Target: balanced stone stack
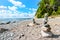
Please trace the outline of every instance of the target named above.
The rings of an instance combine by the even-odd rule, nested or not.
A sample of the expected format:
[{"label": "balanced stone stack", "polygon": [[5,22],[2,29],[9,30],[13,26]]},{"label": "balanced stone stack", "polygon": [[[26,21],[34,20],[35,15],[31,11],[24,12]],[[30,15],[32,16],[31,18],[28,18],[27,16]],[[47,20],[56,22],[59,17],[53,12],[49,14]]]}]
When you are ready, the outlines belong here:
[{"label": "balanced stone stack", "polygon": [[31,20],[34,22],[28,24],[27,26],[34,26],[36,22],[35,23],[35,19]]},{"label": "balanced stone stack", "polygon": [[40,25],[38,22],[37,24],[34,18],[33,17],[32,23],[30,23],[26,26],[31,26]]},{"label": "balanced stone stack", "polygon": [[41,25],[38,23],[37,24],[34,18],[33,20],[33,24],[37,25]]},{"label": "balanced stone stack", "polygon": [[51,29],[49,24],[47,24],[48,20],[48,13],[45,13],[44,20],[44,24],[41,28],[41,36],[44,37],[51,37],[52,35]]},{"label": "balanced stone stack", "polygon": [[48,13],[45,13],[44,18],[44,25],[47,24],[48,20]]}]

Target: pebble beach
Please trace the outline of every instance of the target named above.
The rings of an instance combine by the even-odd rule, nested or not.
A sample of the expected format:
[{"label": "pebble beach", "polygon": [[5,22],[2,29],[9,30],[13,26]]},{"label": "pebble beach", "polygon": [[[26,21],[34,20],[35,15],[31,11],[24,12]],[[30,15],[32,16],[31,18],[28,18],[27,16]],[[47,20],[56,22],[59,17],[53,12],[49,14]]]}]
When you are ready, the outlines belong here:
[{"label": "pebble beach", "polygon": [[[51,32],[54,34],[53,37],[49,38],[43,38],[40,33],[41,29],[41,28],[43,25],[43,18],[39,19],[35,19],[37,20],[35,21],[41,25],[28,26],[26,26],[30,23],[32,23],[32,20],[26,20],[13,23],[2,25],[0,25],[0,29],[2,28],[7,29],[8,29],[8,30],[1,33],[0,34],[0,40],[60,40],[60,17],[55,17],[57,18],[49,18],[48,23],[49,24],[51,28]],[[3,30],[0,30],[1,31]]]}]

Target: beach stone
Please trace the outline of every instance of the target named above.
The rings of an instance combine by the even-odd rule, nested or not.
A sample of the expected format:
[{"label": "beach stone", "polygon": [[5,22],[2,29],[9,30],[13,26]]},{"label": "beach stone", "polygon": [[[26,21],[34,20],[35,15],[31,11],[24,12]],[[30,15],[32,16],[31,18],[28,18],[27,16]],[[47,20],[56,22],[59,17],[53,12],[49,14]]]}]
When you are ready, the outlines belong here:
[{"label": "beach stone", "polygon": [[42,31],[47,31],[48,28],[47,28],[43,26],[41,28]]},{"label": "beach stone", "polygon": [[30,23],[26,26],[34,26],[36,24]]},{"label": "beach stone", "polygon": [[45,24],[45,25],[41,27],[41,36],[44,37],[52,37],[52,34],[51,29],[49,24]]},{"label": "beach stone", "polygon": [[11,22],[14,23],[16,23],[16,21]]},{"label": "beach stone", "polygon": [[48,13],[45,13],[44,18],[46,20],[48,20]]},{"label": "beach stone", "polygon": [[0,33],[0,40],[9,40],[13,39],[14,33],[9,31],[5,31],[7,32]]},{"label": "beach stone", "polygon": [[0,23],[0,25],[5,25],[5,23]]},{"label": "beach stone", "polygon": [[5,24],[10,24],[12,22],[10,21],[9,21]]},{"label": "beach stone", "polygon": [[6,31],[8,31],[8,29],[2,28],[0,28],[0,33],[2,33]]},{"label": "beach stone", "polygon": [[26,36],[23,34],[21,34],[19,38],[20,40],[20,38]]},{"label": "beach stone", "polygon": [[45,24],[44,27],[48,29],[45,31],[50,32],[51,28],[49,24]]},{"label": "beach stone", "polygon": [[52,35],[51,29],[49,24],[45,24],[45,25],[41,27],[41,36],[44,37],[51,37]]},{"label": "beach stone", "polygon": [[46,32],[41,30],[41,36],[44,37],[52,37],[52,33],[50,32]]},{"label": "beach stone", "polygon": [[48,20],[48,13],[45,13],[44,18],[44,24],[47,24]]}]

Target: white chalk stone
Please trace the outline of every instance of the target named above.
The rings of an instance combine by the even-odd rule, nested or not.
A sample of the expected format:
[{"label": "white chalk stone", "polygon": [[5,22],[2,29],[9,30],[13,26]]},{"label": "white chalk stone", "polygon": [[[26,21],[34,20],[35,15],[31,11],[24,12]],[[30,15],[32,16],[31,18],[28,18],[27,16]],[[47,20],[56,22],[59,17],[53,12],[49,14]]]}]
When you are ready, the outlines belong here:
[{"label": "white chalk stone", "polygon": [[30,26],[34,26],[34,24],[32,23],[27,24]]},{"label": "white chalk stone", "polygon": [[44,37],[51,37],[52,36],[52,32],[49,30],[52,30],[48,27],[46,27],[42,26],[41,29],[41,36]]},{"label": "white chalk stone", "polygon": [[52,33],[50,32],[45,32],[41,30],[41,36],[44,37],[51,37],[52,35]]},{"label": "white chalk stone", "polygon": [[48,28],[47,28],[43,26],[41,28],[42,31],[47,31]]}]

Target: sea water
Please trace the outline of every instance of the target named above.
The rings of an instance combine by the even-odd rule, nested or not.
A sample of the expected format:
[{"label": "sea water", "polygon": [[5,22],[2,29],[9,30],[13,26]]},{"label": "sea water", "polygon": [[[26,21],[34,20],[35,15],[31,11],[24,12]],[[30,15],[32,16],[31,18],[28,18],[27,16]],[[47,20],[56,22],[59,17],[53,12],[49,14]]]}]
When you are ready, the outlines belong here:
[{"label": "sea water", "polygon": [[33,18],[0,18],[0,23],[5,23],[10,21],[11,22],[16,21],[20,21],[29,20]]}]

